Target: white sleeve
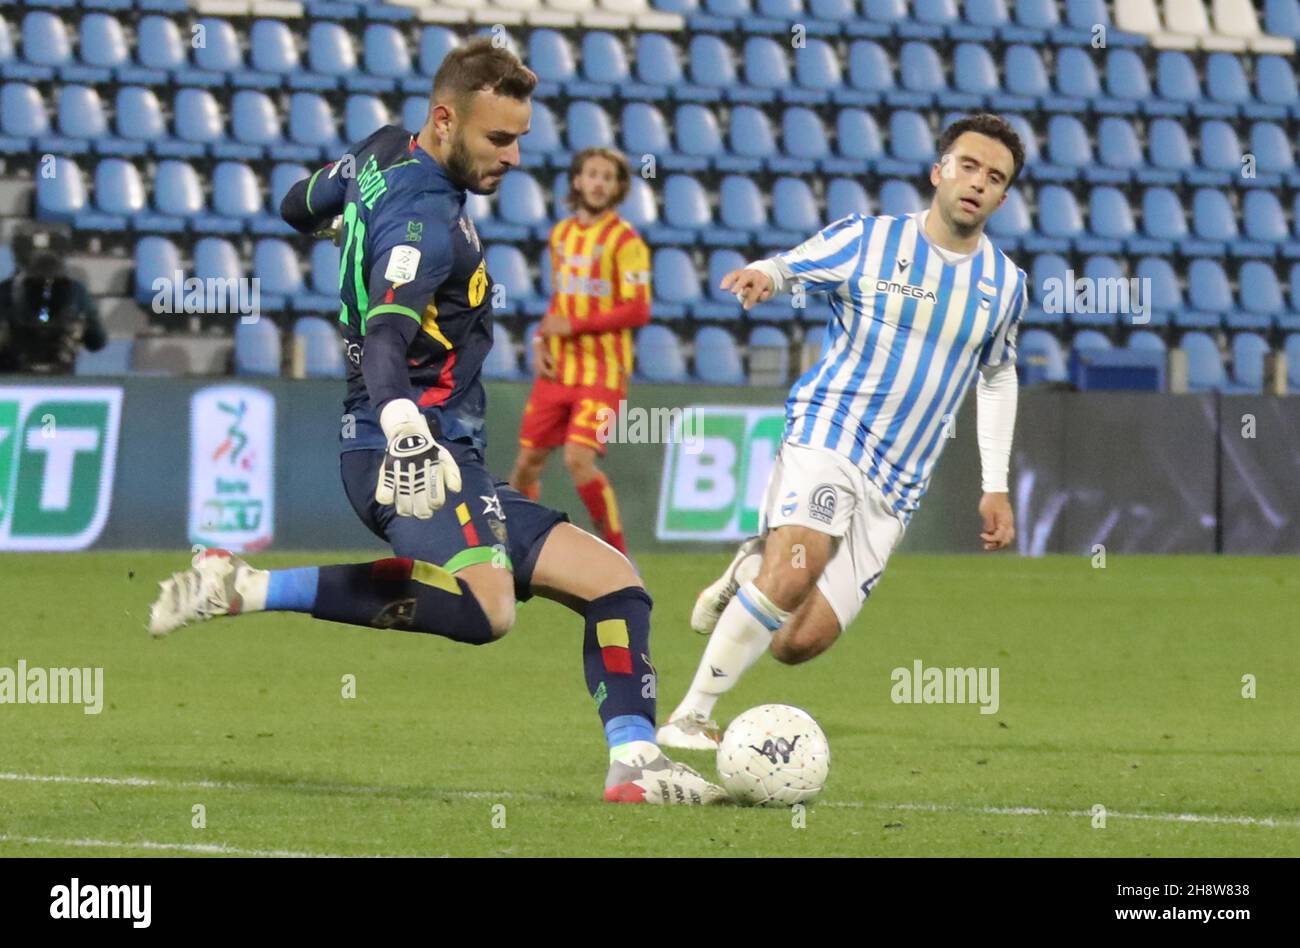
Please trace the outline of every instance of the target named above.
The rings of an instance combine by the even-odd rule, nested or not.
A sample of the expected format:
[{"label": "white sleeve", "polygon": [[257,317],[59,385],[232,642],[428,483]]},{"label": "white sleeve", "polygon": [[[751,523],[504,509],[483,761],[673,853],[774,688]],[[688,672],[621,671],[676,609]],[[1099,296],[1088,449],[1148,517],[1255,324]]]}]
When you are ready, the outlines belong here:
[{"label": "white sleeve", "polygon": [[796,247],[768,259],[747,264],[746,268],[758,269],[770,277],[774,284],[774,295],[789,289],[792,282],[802,282],[809,292],[833,290],[851,278],[862,248],[865,218],[857,214],[851,214],[832,223]]},{"label": "white sleeve", "polygon": [[981,462],[983,492],[1008,493],[1008,472],[1018,401],[1018,381],[1014,362],[1004,362],[996,366],[981,366],[977,387],[977,438]]}]

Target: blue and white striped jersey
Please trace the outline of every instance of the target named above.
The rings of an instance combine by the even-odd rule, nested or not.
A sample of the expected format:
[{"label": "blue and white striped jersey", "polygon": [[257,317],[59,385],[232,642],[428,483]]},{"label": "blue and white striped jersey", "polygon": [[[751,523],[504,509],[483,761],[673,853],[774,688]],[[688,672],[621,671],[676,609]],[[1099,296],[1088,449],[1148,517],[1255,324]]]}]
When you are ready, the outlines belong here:
[{"label": "blue and white striped jersey", "polygon": [[801,281],[809,292],[828,291],[833,313],[824,354],[792,387],[786,403],[786,440],[829,449],[852,459],[906,518],[917,508],[977,367],[1014,363],[1017,329],[1026,305],[1027,275],[983,235],[973,254],[955,260],[929,243],[922,230],[926,211],[899,217],[853,214],[834,222],[802,244],[771,259],[787,284]]}]

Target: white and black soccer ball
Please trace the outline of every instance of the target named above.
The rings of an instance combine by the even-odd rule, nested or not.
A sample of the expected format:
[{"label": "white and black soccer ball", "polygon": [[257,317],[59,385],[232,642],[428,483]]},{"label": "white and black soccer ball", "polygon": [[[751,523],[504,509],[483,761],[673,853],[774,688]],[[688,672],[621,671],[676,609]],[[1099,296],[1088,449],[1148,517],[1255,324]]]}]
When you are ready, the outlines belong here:
[{"label": "white and black soccer ball", "polygon": [[717,752],[717,764],[723,785],[735,802],[748,805],[789,806],[810,801],[822,790],[828,776],[830,764],[830,748],[822,729],[806,711],[788,705],[766,704],[746,711],[732,721],[723,736]]}]

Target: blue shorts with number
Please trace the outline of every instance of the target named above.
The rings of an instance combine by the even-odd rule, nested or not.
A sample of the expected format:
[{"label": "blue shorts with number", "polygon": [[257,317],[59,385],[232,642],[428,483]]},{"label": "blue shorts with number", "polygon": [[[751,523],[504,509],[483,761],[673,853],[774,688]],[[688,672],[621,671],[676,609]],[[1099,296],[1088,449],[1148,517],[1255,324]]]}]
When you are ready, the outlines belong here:
[{"label": "blue shorts with number", "polygon": [[384,451],[361,448],[340,454],[341,475],[350,504],[369,530],[390,545],[395,555],[434,563],[453,573],[464,567],[507,557],[514,576],[517,601],[531,599],[531,576],[546,537],[555,525],[569,521],[567,515],[531,500],[489,473],[477,449],[453,441],[445,444],[460,467],[462,491],[448,495],[446,502],[429,520],[398,516],[393,505],[380,506],[373,498]]}]

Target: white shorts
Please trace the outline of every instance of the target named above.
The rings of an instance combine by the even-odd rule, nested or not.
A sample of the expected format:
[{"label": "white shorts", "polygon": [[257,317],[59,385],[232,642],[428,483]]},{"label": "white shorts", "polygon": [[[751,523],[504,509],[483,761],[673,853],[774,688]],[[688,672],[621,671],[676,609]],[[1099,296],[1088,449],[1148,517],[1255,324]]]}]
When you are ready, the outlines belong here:
[{"label": "white shorts", "polygon": [[850,626],[883,573],[887,561],[905,531],[905,522],[861,469],[844,456],[828,450],[786,442],[781,445],[768,485],[762,509],[760,532],[779,526],[794,525],[809,528],[841,539],[816,586],[838,617],[842,631]]}]

